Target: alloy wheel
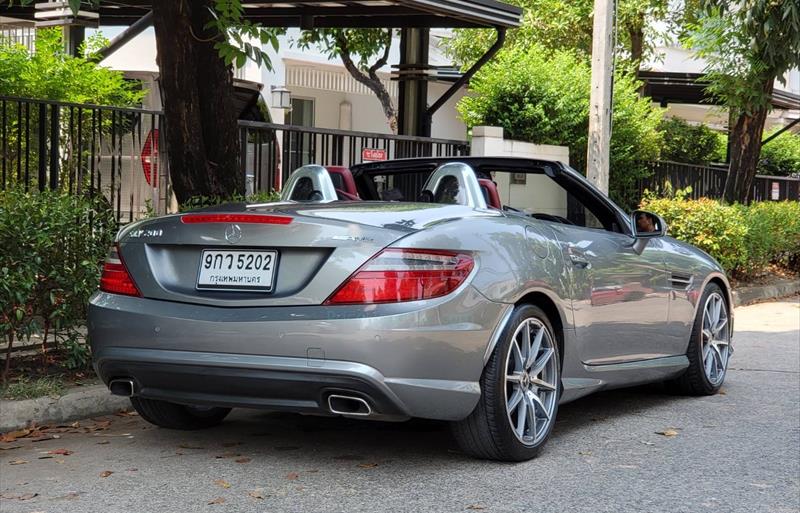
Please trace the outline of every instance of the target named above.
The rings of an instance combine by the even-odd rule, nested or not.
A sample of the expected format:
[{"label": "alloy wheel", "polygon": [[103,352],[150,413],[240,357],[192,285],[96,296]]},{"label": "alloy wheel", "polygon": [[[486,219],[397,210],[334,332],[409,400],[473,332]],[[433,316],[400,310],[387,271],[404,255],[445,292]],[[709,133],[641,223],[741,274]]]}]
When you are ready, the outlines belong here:
[{"label": "alloy wheel", "polygon": [[731,353],[729,319],[726,305],[722,296],[718,292],[714,292],[708,296],[704,308],[702,327],[702,358],[705,374],[710,383],[715,386],[721,383],[724,378]]},{"label": "alloy wheel", "polygon": [[505,397],[507,417],[513,432],[524,445],[531,446],[538,444],[548,433],[552,422],[558,394],[559,370],[554,338],[544,323],[536,318],[529,318],[522,321],[515,332],[506,357],[505,368]]}]

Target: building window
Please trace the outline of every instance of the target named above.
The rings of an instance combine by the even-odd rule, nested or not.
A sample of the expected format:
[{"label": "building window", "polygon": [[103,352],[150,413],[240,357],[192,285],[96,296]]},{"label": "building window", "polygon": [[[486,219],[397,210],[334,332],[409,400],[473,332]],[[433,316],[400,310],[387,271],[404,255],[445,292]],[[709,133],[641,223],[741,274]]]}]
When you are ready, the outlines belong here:
[{"label": "building window", "polygon": [[[293,170],[304,165],[314,163],[314,138],[313,134],[292,132],[290,136],[289,144],[287,149],[289,153],[290,169]],[[294,98],[291,99],[291,109],[289,113],[289,124],[307,127],[314,127],[314,99]]]}]

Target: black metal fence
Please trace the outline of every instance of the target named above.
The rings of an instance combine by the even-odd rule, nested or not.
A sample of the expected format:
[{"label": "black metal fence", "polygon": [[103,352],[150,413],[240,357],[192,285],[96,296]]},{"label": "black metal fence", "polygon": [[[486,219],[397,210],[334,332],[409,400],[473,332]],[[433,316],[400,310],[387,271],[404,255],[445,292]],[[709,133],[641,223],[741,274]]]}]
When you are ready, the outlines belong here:
[{"label": "black metal fence", "polygon": [[[696,199],[700,197],[723,198],[725,183],[728,173],[727,167],[721,166],[705,166],[666,161],[656,161],[648,164],[652,172],[650,177],[641,181],[639,185],[639,191],[641,195],[646,190],[659,191],[664,189],[665,184],[669,183],[673,190],[691,187],[691,197]],[[800,178],[781,177],[757,175],[753,182],[749,201],[761,201],[800,200]]]},{"label": "black metal fence", "polygon": [[0,188],[19,186],[27,190],[47,188],[73,194],[103,194],[120,222],[129,222],[141,216],[150,208],[164,211],[171,197],[167,179],[166,164],[159,135],[163,119],[161,113],[152,111],[9,97],[0,97]]},{"label": "black metal fence", "polygon": [[349,167],[367,160],[376,160],[430,156],[460,156],[469,154],[469,144],[465,141],[349,131],[247,121],[239,121],[242,150],[242,167],[252,185],[253,191],[278,190],[293,170],[303,165],[312,164]]}]

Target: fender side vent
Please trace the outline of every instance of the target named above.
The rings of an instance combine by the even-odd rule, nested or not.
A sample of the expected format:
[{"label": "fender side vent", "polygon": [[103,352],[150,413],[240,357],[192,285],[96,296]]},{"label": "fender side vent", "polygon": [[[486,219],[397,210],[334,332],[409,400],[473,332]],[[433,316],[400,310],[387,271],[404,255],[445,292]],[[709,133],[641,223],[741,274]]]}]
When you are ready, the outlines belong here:
[{"label": "fender side vent", "polygon": [[672,287],[676,289],[683,290],[688,289],[691,285],[693,281],[693,276],[691,275],[672,272],[669,281]]}]

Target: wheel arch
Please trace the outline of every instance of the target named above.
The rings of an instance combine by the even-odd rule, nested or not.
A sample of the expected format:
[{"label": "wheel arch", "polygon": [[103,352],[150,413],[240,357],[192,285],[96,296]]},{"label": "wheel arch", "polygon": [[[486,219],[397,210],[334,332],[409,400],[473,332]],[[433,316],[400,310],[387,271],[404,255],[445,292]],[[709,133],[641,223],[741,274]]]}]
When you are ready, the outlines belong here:
[{"label": "wheel arch", "polygon": [[722,289],[728,312],[731,335],[732,337],[734,327],[733,323],[734,319],[734,314],[733,310],[735,305],[732,292],[732,288],[727,278],[724,274],[717,272],[713,272],[707,276],[698,291],[697,300],[694,306],[694,315],[693,319],[697,317],[698,311],[701,306],[701,302],[700,299],[710,283],[714,283]]},{"label": "wheel arch", "polygon": [[556,302],[550,295],[543,291],[539,290],[533,290],[524,294],[514,303],[510,305],[502,317],[486,349],[483,361],[484,366],[486,365],[515,308],[521,305],[528,304],[541,308],[547,316],[553,328],[561,361],[563,366],[565,332],[566,320],[564,316],[564,312],[559,308]]}]

